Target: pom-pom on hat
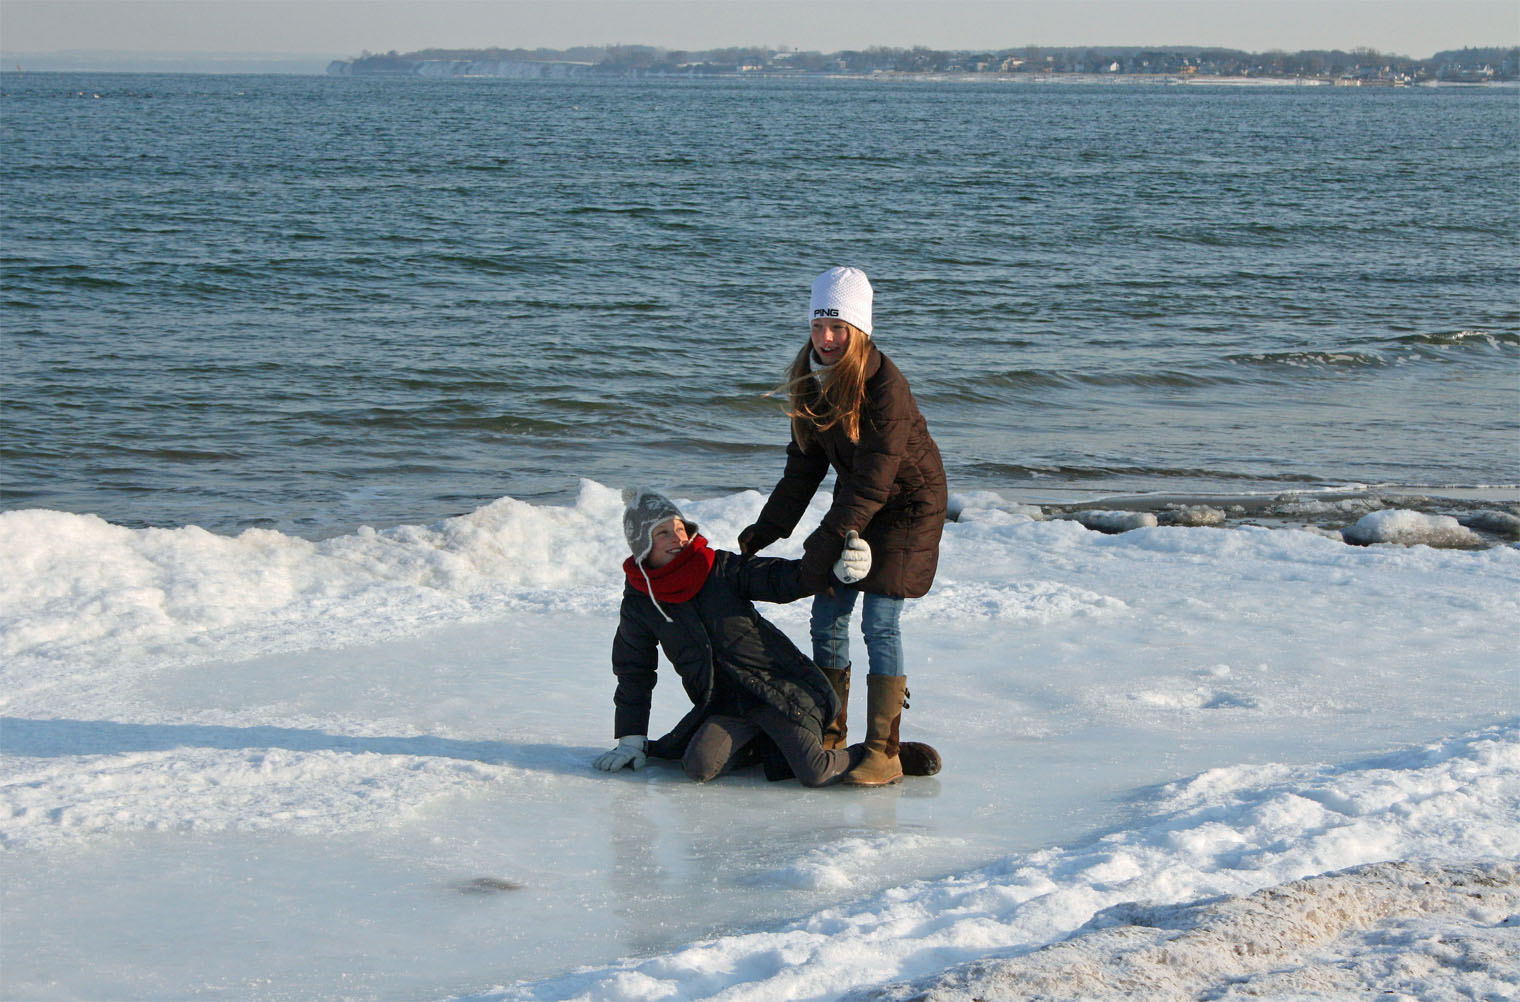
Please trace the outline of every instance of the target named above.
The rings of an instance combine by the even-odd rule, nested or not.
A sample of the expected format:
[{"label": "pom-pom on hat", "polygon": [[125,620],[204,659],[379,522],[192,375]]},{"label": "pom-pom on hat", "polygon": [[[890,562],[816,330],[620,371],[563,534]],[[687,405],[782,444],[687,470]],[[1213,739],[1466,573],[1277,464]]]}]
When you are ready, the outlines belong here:
[{"label": "pom-pom on hat", "polygon": [[622,498],[625,505],[623,516],[623,527],[626,539],[636,561],[642,562],[652,548],[652,531],[663,522],[672,518],[680,518],[686,527],[688,534],[694,536],[697,531],[697,525],[684,517],[674,503],[662,494],[646,487],[629,487],[622,490]]},{"label": "pom-pom on hat", "polygon": [[862,270],[851,267],[833,267],[821,274],[813,281],[810,305],[809,323],[814,319],[841,319],[868,335],[872,333],[872,307],[873,291],[867,276]]}]

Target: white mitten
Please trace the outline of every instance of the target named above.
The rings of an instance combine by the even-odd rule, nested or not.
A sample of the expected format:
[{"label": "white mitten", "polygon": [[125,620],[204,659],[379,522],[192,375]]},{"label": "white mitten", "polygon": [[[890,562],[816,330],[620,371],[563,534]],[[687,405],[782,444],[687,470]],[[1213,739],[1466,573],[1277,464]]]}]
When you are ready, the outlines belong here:
[{"label": "white mitten", "polygon": [[847,533],[842,554],[834,566],[833,573],[842,583],[851,584],[861,580],[869,574],[872,563],[871,549],[868,543],[860,538],[857,532],[852,530]]},{"label": "white mitten", "polygon": [[626,766],[638,771],[646,763],[646,737],[642,735],[626,735],[621,738],[617,747],[597,757],[593,764],[598,769],[606,771],[616,771]]}]

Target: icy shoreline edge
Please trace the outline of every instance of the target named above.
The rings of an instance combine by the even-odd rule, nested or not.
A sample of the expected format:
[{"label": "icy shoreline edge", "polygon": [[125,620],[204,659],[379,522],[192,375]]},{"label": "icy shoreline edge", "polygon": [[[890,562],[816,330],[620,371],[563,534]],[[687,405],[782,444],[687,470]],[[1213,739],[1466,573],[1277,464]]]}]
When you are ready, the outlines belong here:
[{"label": "icy shoreline edge", "polygon": [[[1036,519],[1072,519],[1097,532],[1119,532],[1154,526],[1237,528],[1243,526],[1302,530],[1360,545],[1383,542],[1428,545],[1441,548],[1480,549],[1520,542],[1520,499],[1511,488],[1470,488],[1446,494],[1403,491],[1330,490],[1315,492],[1290,491],[1272,495],[1248,494],[1141,494],[1108,496],[1094,500],[1024,504],[1020,509]],[[1357,528],[1367,517],[1394,511],[1412,513],[1420,518],[1405,520],[1402,533],[1386,533]],[[1449,520],[1469,532],[1453,532],[1451,524],[1438,520]]]}]

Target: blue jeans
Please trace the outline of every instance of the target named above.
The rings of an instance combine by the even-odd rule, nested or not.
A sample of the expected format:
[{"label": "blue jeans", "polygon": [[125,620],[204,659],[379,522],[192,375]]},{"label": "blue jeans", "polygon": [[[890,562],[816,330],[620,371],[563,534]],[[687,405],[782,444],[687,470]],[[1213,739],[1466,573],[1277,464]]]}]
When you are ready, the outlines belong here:
[{"label": "blue jeans", "polygon": [[810,624],[814,660],[822,668],[845,668],[851,665],[848,634],[851,616],[858,597],[864,593],[861,628],[868,654],[869,675],[904,676],[902,643],[898,624],[905,599],[861,592],[853,588],[835,585],[833,595],[822,593],[815,595]]}]

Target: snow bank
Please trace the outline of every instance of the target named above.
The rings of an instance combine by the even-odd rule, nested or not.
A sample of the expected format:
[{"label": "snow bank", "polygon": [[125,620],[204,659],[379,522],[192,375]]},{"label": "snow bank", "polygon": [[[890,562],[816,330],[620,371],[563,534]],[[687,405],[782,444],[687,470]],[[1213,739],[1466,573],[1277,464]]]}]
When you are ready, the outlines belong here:
[{"label": "snow bank", "polygon": [[[91,516],[39,510],[0,512],[0,553],[9,571],[0,581],[0,660],[110,669],[145,658],[237,657],[410,636],[442,624],[480,621],[518,611],[607,612],[617,600],[623,552],[618,491],[584,480],[577,501],[568,507],[536,506],[506,497],[467,515],[424,526],[370,530],[316,542],[256,528],[228,538],[196,528],[131,530]],[[1155,535],[1155,516],[1134,512],[1082,512],[1078,522],[1036,522],[1022,505],[998,507],[993,496],[957,498],[963,520],[947,526],[942,574],[927,605],[913,605],[910,614],[1023,617],[1062,608],[1119,608],[1113,597],[1053,584],[1023,558],[1041,547],[1089,545],[1060,528],[1080,524],[1107,533],[1124,531],[1123,544],[1151,552],[1181,548],[1223,559],[1242,559],[1246,531],[1203,535],[1168,526]],[[1466,541],[1478,538],[1448,517],[1388,510],[1366,516],[1353,529],[1363,542]],[[677,500],[716,546],[733,548],[738,531],[756,515],[763,498],[753,491],[701,502]],[[1252,540],[1253,558],[1298,560],[1305,534],[1280,533],[1268,543]],[[799,556],[802,532],[766,551],[781,556]],[[803,522],[819,518],[829,499],[818,497]]]},{"label": "snow bank", "polygon": [[1152,1002],[1192,1002],[1197,999],[1364,999],[1376,991],[1404,998],[1514,998],[1520,989],[1520,868],[1513,862],[1433,864],[1389,862],[1370,864],[1235,896],[1161,907],[1126,903],[1102,911],[1070,939],[1021,958],[977,962],[910,986],[898,985],[847,997],[882,1002],[973,1002],[994,998],[1037,998],[1045,1002],[1117,1002],[1139,998]]},{"label": "snow bank", "polygon": [[114,657],[171,644],[198,644],[206,639],[228,648],[242,638],[264,651],[272,635],[283,635],[285,650],[332,641],[334,634],[403,635],[440,619],[467,621],[538,592],[557,591],[562,600],[574,601],[578,589],[612,580],[616,567],[607,555],[626,549],[618,526],[622,502],[615,491],[584,481],[579,501],[569,508],[537,507],[508,498],[430,527],[401,526],[381,532],[369,529],[317,543],[258,528],[227,538],[196,528],[131,530],[94,517],[39,510],[0,512],[0,550],[12,571],[0,584],[0,658],[28,654],[57,658],[109,651]]},{"label": "snow bank", "polygon": [[[665,954],[469,996],[477,1002],[552,1000],[644,1002],[810,1000],[861,997],[861,986],[882,986],[862,997],[964,999],[1048,990],[1054,998],[1175,997],[1199,987],[1221,992],[1239,977],[1290,979],[1281,968],[1296,963],[1312,969],[1309,953],[1343,935],[1368,932],[1368,955],[1357,958],[1369,976],[1390,959],[1373,926],[1403,922],[1406,932],[1434,915],[1452,914],[1457,925],[1441,925],[1443,937],[1461,925],[1482,927],[1471,944],[1454,946],[1479,962],[1461,976],[1462,984],[1520,984],[1520,953],[1514,952],[1515,857],[1520,854],[1520,721],[1459,739],[1343,767],[1238,766],[1213,770],[1160,791],[1159,811],[1139,825],[1079,845],[1018,855],[981,870],[939,881],[920,881],[777,929],[711,939]],[[1375,868],[1255,894],[1317,874],[1389,860],[1415,860],[1416,866]],[[986,957],[1026,954],[1086,928],[1094,931],[1034,957],[988,965]],[[1321,971],[1305,982],[1304,995],[1345,984],[1343,971]],[[1440,884],[1427,891],[1422,874],[1438,871]],[[1492,898],[1475,898],[1473,883],[1492,887]],[[944,969],[974,961],[981,964],[946,976]]]}]

